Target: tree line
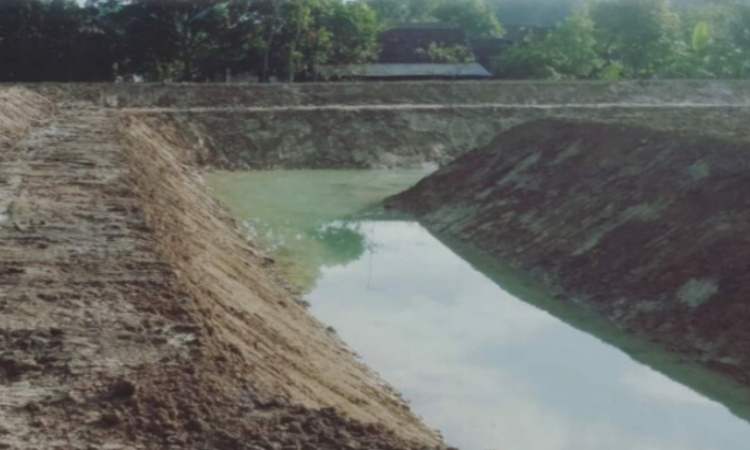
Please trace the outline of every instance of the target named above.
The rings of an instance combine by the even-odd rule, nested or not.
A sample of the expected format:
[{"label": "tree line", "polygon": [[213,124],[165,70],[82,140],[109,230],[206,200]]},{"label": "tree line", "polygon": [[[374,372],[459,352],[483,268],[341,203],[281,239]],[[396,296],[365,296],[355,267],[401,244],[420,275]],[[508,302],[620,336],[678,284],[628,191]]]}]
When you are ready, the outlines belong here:
[{"label": "tree line", "polygon": [[[305,0],[86,0],[1,0],[0,5],[0,82],[46,81],[110,81],[117,78],[139,77],[146,81],[204,81],[224,78],[228,73],[255,73],[262,82],[274,79],[286,81],[315,80],[315,66],[323,64],[356,64],[374,60],[379,52],[378,33],[401,22],[446,22],[464,29],[470,37],[500,37],[504,34],[503,17],[536,21],[542,25],[558,23],[529,41],[513,46],[494,59],[494,74],[501,78],[554,78],[747,77],[750,72],[750,7],[742,0],[703,3],[671,5],[668,0],[613,0],[588,3],[581,0]],[[547,13],[530,12],[531,3]]]},{"label": "tree line", "polygon": [[286,81],[314,79],[314,66],[321,64],[356,64],[376,59],[379,50],[377,38],[380,31],[397,22],[427,20],[453,23],[483,35],[499,35],[503,28],[482,0],[416,0],[409,2],[390,0],[89,0],[82,4],[74,0],[1,0],[0,5],[0,81],[100,81],[137,76],[147,81],[204,81],[223,77],[228,70],[233,73],[255,73],[263,82],[273,78]]},{"label": "tree line", "polygon": [[0,5],[0,79],[4,81],[93,81],[138,75],[146,80],[205,81],[230,68],[236,72],[253,71],[266,80],[273,75],[287,79],[305,76],[317,62],[347,63],[367,60],[375,54],[378,25],[376,14],[363,3],[331,0],[91,0],[82,5],[73,0],[4,0]]},{"label": "tree line", "polygon": [[502,78],[539,79],[600,79],[695,78],[750,78],[750,4],[744,0],[692,1],[675,6],[667,0],[612,0],[584,4],[542,37],[511,48],[494,59],[493,68],[495,75]]}]

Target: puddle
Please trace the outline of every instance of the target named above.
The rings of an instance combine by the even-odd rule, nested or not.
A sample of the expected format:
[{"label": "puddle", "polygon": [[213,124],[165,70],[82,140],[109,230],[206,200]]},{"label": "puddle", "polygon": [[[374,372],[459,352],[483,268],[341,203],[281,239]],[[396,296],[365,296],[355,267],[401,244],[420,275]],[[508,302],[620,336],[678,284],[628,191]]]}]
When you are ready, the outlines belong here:
[{"label": "puddle", "polygon": [[470,450],[746,450],[750,439],[750,426],[722,405],[636,361],[618,349],[511,295],[415,222],[385,219],[369,208],[384,197],[404,189],[424,175],[417,172],[296,171],[210,175],[209,184],[274,252],[283,270],[303,286],[313,314],[332,327],[372,367],[405,396],[414,410],[430,425],[441,430],[449,444]]}]

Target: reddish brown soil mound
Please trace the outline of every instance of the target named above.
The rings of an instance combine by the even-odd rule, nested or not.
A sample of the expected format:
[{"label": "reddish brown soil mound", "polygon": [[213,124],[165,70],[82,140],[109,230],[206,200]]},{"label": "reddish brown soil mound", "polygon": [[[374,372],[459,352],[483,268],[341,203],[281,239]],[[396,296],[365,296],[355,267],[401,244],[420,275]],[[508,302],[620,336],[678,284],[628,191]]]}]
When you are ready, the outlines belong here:
[{"label": "reddish brown soil mound", "polygon": [[522,269],[566,294],[559,301],[582,302],[593,306],[620,327],[653,338],[670,349],[678,351],[750,385],[750,247],[750,145],[739,141],[727,141],[629,126],[553,121],[530,122],[498,136],[488,147],[463,156],[408,191],[387,201],[389,205],[416,213],[432,229],[470,242],[493,256]]}]

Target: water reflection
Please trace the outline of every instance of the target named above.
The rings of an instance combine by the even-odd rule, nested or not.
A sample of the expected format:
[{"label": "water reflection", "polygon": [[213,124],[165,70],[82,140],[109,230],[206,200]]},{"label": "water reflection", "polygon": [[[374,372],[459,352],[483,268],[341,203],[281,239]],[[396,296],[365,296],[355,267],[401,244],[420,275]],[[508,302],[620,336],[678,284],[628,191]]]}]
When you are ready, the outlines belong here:
[{"label": "water reflection", "polygon": [[317,229],[314,233],[313,238],[320,243],[323,249],[322,265],[328,267],[338,265],[345,265],[350,262],[360,259],[365,252],[366,248],[366,244],[365,235],[361,232],[359,223],[334,222],[323,226]]},{"label": "water reflection", "polygon": [[307,293],[314,289],[317,281],[321,276],[321,269],[328,266],[341,265],[358,260],[366,251],[365,235],[360,231],[358,222],[336,221],[313,228],[296,229],[288,226],[278,226],[274,227],[267,222],[255,219],[244,223],[248,237],[252,241],[258,243],[275,257],[279,267],[296,289],[303,293]]},{"label": "water reflection", "polygon": [[410,400],[414,409],[444,433],[448,441],[465,449],[546,450],[745,450],[750,440],[750,426],[730,414],[726,408],[636,362],[618,350],[509,295],[462,260],[414,222],[360,222],[359,229],[375,247],[357,261],[325,268],[315,290],[307,296],[314,314],[337,329],[342,338]]},{"label": "water reflection", "polygon": [[345,170],[240,172],[214,172],[207,176],[207,182],[238,218],[244,221],[249,238],[263,247],[275,257],[281,270],[300,292],[307,293],[313,289],[322,267],[334,264],[341,264],[358,259],[365,250],[364,236],[358,231],[357,220],[386,197],[406,189],[428,174],[426,169],[379,171]]}]

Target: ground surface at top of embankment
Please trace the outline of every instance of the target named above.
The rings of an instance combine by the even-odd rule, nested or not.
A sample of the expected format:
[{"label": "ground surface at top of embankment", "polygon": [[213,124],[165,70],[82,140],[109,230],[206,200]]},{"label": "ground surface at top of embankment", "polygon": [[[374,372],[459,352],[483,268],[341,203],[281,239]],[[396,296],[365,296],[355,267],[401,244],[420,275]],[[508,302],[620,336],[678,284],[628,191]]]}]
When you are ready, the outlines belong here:
[{"label": "ground surface at top of embankment", "polygon": [[310,83],[296,84],[72,84],[44,84],[28,86],[47,96],[62,100],[94,102],[107,107],[137,108],[286,107],[336,105],[465,105],[470,104],[505,105],[624,104],[677,104],[750,105],[750,84],[746,81],[641,81],[541,82],[537,81],[443,82]]}]

